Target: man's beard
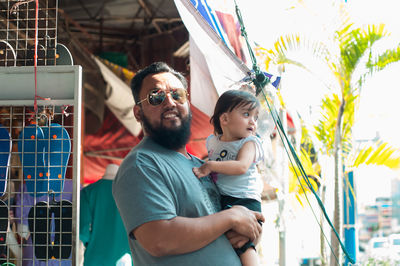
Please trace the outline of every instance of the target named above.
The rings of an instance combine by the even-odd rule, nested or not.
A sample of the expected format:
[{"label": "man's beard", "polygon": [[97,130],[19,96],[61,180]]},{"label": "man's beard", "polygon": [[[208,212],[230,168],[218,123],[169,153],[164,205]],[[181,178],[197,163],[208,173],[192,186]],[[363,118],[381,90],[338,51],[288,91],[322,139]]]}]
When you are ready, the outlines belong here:
[{"label": "man's beard", "polygon": [[189,109],[189,114],[185,119],[180,116],[181,120],[181,124],[179,127],[172,129],[164,127],[162,124],[158,127],[152,126],[147,118],[143,114],[141,111],[141,117],[144,129],[151,138],[157,143],[165,148],[173,150],[177,150],[181,148],[186,145],[189,140],[191,132],[190,131],[192,115],[191,111]]}]

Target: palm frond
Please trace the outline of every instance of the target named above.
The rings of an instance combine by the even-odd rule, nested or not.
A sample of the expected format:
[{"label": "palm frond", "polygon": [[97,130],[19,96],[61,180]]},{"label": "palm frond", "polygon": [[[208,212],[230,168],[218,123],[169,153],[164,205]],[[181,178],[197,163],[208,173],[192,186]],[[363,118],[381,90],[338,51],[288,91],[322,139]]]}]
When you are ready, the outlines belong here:
[{"label": "palm frond", "polygon": [[394,169],[400,168],[400,150],[390,145],[386,142],[380,142],[367,145],[360,150],[357,155],[353,160],[348,163],[351,168],[355,168],[361,165],[376,165],[385,166]]},{"label": "palm frond", "polygon": [[373,72],[379,71],[383,69],[387,66],[392,63],[397,62],[400,60],[400,44],[399,46],[393,49],[386,50],[386,51],[372,60],[372,58],[367,62],[366,66],[370,71],[370,73]]},{"label": "palm frond", "polygon": [[331,96],[327,96],[322,100],[321,109],[321,113],[322,117],[316,126],[314,126],[315,134],[319,141],[321,141],[325,147],[328,155],[332,154],[334,146],[334,137],[338,111],[339,111],[340,101],[338,95],[334,94]]},{"label": "palm frond", "polygon": [[271,61],[275,62],[279,59],[287,58],[287,54],[290,52],[298,51],[300,50],[309,52],[317,58],[324,58],[329,55],[329,51],[327,47],[323,42],[311,40],[299,34],[293,34],[281,36],[275,41],[273,45],[273,49],[267,49],[258,47],[258,52],[262,53]]},{"label": "palm frond", "polygon": [[346,73],[348,74],[350,78],[361,59],[372,46],[375,42],[388,35],[384,24],[371,24],[366,26],[366,29],[362,28],[356,28],[352,30],[352,31],[345,35],[345,38],[341,38],[339,42],[341,51],[341,55],[342,65]]},{"label": "palm frond", "polygon": [[[289,165],[290,172],[289,183],[289,193],[295,193],[296,197],[302,205],[301,197],[305,192],[309,192],[311,191],[306,181],[301,176],[299,168],[297,166]],[[321,183],[320,178],[314,169],[309,154],[303,149],[301,149],[300,160],[305,171],[307,175],[307,179],[315,191],[317,191],[320,184]]]}]

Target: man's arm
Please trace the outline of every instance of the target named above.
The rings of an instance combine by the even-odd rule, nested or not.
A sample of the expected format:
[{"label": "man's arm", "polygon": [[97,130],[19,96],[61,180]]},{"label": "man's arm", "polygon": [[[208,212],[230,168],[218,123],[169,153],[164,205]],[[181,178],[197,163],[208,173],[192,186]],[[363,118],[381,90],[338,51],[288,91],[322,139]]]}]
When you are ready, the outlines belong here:
[{"label": "man's arm", "polygon": [[229,230],[233,230],[247,237],[252,241],[260,236],[262,229],[257,220],[265,221],[261,213],[251,211],[242,206],[233,206],[232,208],[210,215],[196,218],[176,217],[169,220],[158,220],[145,223],[133,230],[133,234],[145,250],[154,256],[176,255],[191,252],[197,250],[207,245]]},{"label": "man's arm", "polygon": [[252,141],[247,141],[241,148],[237,156],[236,160],[220,161],[208,161],[204,163],[201,167],[197,168],[193,168],[193,172],[198,178],[203,177],[208,175],[212,172],[220,173],[222,174],[235,176],[236,175],[241,175],[245,173],[249,168],[254,161],[256,152],[256,144]]}]

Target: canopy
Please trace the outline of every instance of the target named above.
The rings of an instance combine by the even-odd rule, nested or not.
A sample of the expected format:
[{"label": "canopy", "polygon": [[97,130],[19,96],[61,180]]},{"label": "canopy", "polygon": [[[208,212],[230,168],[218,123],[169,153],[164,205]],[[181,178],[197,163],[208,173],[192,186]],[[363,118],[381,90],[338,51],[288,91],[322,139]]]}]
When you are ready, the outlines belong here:
[{"label": "canopy", "polygon": [[[100,179],[104,172],[107,165],[111,163],[119,165],[131,149],[140,141],[143,136],[140,125],[133,116],[133,97],[128,82],[134,74],[123,68],[106,61],[95,58],[96,62],[100,67],[102,75],[107,83],[106,100],[105,99],[106,107],[104,113],[104,119],[101,127],[95,134],[86,134],[83,143],[84,156],[83,161],[83,171],[84,183],[92,183]],[[205,140],[212,132],[212,127],[209,122],[210,117],[205,114],[192,104],[191,107],[193,115],[191,133],[191,137],[187,146],[187,151],[201,159],[208,155],[205,146]]]}]

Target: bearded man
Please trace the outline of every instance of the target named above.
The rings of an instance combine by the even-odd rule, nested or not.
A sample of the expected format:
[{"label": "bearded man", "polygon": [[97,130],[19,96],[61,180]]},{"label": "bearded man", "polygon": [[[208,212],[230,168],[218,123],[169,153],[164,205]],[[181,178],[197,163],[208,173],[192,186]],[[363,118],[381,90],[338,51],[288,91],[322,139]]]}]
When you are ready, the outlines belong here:
[{"label": "bearded man", "polygon": [[[257,220],[265,221],[261,213],[251,211],[244,207],[237,206],[221,211],[218,191],[210,176],[199,179],[193,174],[192,168],[201,166],[203,161],[188,153],[185,146],[190,136],[191,113],[188,98],[186,78],[162,62],[156,62],[137,72],[131,83],[131,87],[136,105],[133,110],[135,117],[142,125],[144,137],[139,144],[134,147],[121,164],[113,184],[113,195],[128,234],[134,265],[188,265],[192,266],[215,265],[242,265],[232,246],[239,247],[249,240],[253,241],[260,236],[262,229]],[[228,231],[229,239],[225,236]]]}]

